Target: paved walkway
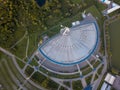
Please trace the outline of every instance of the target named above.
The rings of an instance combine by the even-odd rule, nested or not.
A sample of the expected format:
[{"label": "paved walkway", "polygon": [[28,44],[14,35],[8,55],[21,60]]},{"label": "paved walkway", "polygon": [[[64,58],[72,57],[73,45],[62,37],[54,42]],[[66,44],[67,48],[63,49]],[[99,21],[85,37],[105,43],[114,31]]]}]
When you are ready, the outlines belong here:
[{"label": "paved walkway", "polygon": [[[99,78],[94,85],[93,90],[97,90],[98,87],[103,77],[103,76],[107,70],[107,66],[108,66],[107,60],[108,56],[107,51],[106,39],[105,28],[105,24],[108,19],[105,21],[104,22],[104,27],[103,25],[104,35],[104,44],[105,56],[103,58],[104,63],[104,67],[102,73],[99,77]],[[110,18],[109,17],[109,19],[110,19]]]},{"label": "paved walkway", "polygon": [[81,81],[83,87],[84,89],[87,85],[85,78],[82,78]]},{"label": "paved walkway", "polygon": [[[59,79],[51,77],[44,73],[40,71],[37,71],[40,73],[49,78],[60,85],[61,86],[62,86],[68,89],[68,90],[72,90],[72,87],[69,87],[65,85],[62,83],[60,82],[66,81],[70,81],[71,80],[72,81],[81,80],[82,84],[84,88],[88,85],[87,84],[85,80],[85,78],[95,73],[98,73],[96,71],[98,70],[102,64],[101,64],[95,69],[97,70],[93,72],[90,72],[90,73],[86,75],[82,78],[81,77],[76,79],[77,78],[73,79]],[[15,56],[11,53],[0,47],[0,51],[1,51],[10,56],[11,56],[12,59],[15,65],[19,71],[25,79],[24,83],[21,85],[19,89],[21,89],[27,81],[28,82],[29,82],[36,87],[43,90],[43,89],[46,90],[44,88],[36,84],[30,80],[31,76],[35,73],[34,71],[30,76],[30,77],[27,78],[27,77],[19,67],[15,59],[16,56]],[[27,63],[25,67],[27,67],[27,65],[33,68],[34,67],[28,64]],[[42,63],[41,63],[39,67],[40,67]],[[25,69],[24,68],[24,70],[25,70]],[[101,75],[101,77],[102,77],[102,76]],[[101,80],[100,79],[100,81],[101,81]],[[97,81],[97,83],[98,83],[98,82]],[[71,84],[72,84],[72,83],[71,82]],[[95,90],[95,89],[94,88],[94,90]]]},{"label": "paved walkway", "polygon": [[[24,74],[23,73],[19,67],[19,66],[16,61],[15,56],[13,54],[6,50],[1,47],[0,46],[0,51],[1,51],[12,58],[14,64],[20,73],[25,79],[26,81],[27,76]],[[35,83],[29,79],[28,82],[34,86],[41,90],[46,90],[46,89]]]},{"label": "paved walkway", "polygon": [[28,32],[26,31],[23,37],[12,46],[10,48],[12,49],[13,48],[24,39]]},{"label": "paved walkway", "polygon": [[99,79],[95,82],[97,83],[94,83],[93,87],[94,86],[92,90],[97,90],[98,86],[99,86],[101,81],[103,77],[103,76],[107,70],[107,61],[105,56],[104,59],[104,67],[101,74],[99,75]]}]

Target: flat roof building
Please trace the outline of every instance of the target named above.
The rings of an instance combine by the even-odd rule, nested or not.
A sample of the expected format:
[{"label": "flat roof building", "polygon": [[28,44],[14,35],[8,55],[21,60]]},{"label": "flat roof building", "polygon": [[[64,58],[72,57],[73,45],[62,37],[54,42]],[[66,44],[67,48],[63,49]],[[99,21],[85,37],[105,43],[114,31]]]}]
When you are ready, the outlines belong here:
[{"label": "flat roof building", "polygon": [[106,89],[108,85],[106,82],[104,82],[100,90],[106,90]]},{"label": "flat roof building", "polygon": [[111,85],[107,84],[109,83],[104,82],[100,90],[111,90]]},{"label": "flat roof building", "polygon": [[101,2],[111,6],[112,7],[106,10],[105,11],[106,14],[109,14],[119,9],[120,9],[120,5],[117,4],[109,0],[98,0]]},{"label": "flat roof building", "polygon": [[116,77],[108,73],[105,78],[104,80],[105,80],[108,84],[113,85],[114,81],[115,81]]}]

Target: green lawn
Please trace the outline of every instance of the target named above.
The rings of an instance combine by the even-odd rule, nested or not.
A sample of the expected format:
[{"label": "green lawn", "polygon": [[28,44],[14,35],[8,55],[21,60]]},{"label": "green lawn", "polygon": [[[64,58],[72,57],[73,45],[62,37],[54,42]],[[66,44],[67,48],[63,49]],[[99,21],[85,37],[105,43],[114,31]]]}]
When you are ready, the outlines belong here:
[{"label": "green lawn", "polygon": [[97,66],[101,63],[98,61],[96,61],[93,65],[94,68],[99,67]]},{"label": "green lawn", "polygon": [[50,72],[42,67],[38,68],[41,69],[39,70],[49,75],[50,76],[62,79],[69,79],[76,78],[80,77],[80,74],[78,73],[71,75],[62,75],[51,72]]},{"label": "green lawn", "polygon": [[119,70],[120,70],[120,39],[119,41],[120,35],[120,19],[119,19],[115,21],[109,25],[109,30],[110,38],[111,46],[112,58],[112,62],[111,62],[113,67]]},{"label": "green lawn", "polygon": [[[0,53],[1,57],[0,58],[0,83],[3,87],[3,89],[0,89],[1,90],[17,90],[19,82],[20,83],[22,84],[23,83],[25,79],[23,77],[19,72],[12,61],[12,59],[11,58],[7,56],[2,53]],[[29,83],[26,83],[25,85],[26,89],[31,90],[29,89],[35,90],[39,90],[33,86]]]},{"label": "green lawn", "polygon": [[34,66],[38,66],[39,65],[36,59],[34,57],[30,63],[30,65]]},{"label": "green lawn", "polygon": [[115,0],[116,3],[120,4],[120,0]]},{"label": "green lawn", "polygon": [[25,65],[26,64],[21,61],[17,59],[16,60],[18,64],[21,69],[25,66]]},{"label": "green lawn", "polygon": [[67,89],[61,86],[59,90],[67,90]]},{"label": "green lawn", "polygon": [[88,13],[91,13],[96,19],[98,23],[100,30],[101,31],[102,31],[103,25],[103,19],[102,21],[103,17],[102,19],[103,16],[100,11],[95,7],[97,6],[92,5],[94,6],[89,7],[91,8],[86,9],[87,14]]},{"label": "green lawn", "polygon": [[74,81],[72,82],[73,88],[73,90],[82,90],[83,88],[82,84],[80,80],[76,80],[78,81]]},{"label": "green lawn", "polygon": [[73,4],[82,3],[82,0],[71,0],[71,2],[75,3]]},{"label": "green lawn", "polygon": [[[99,29],[100,32],[101,44],[100,52],[103,53],[104,53],[104,47],[103,49],[104,45],[104,41],[103,43],[104,39],[103,32],[103,27],[104,19],[105,19],[102,14],[94,4],[93,6],[92,6],[86,10],[86,12],[90,13],[88,12],[92,13],[92,14],[96,19],[99,26],[100,31]],[[98,5],[99,5],[99,4],[98,3]]]},{"label": "green lawn", "polygon": [[69,88],[70,86],[70,82],[64,82],[64,84],[68,86]]},{"label": "green lawn", "polygon": [[86,12],[89,13],[89,12],[93,14],[92,15],[95,17],[99,17],[97,18],[101,19],[102,15],[97,9],[95,6],[91,6],[90,8],[86,9]]},{"label": "green lawn", "polygon": [[46,77],[38,72],[34,72],[36,73],[32,76],[32,80],[43,87],[48,89],[51,90],[57,90],[58,86],[59,85],[50,79]]},{"label": "green lawn", "polygon": [[103,65],[98,69],[97,73],[100,75],[103,69]]},{"label": "green lawn", "polygon": [[98,75],[96,73],[94,80],[94,81],[98,79]]},{"label": "green lawn", "polygon": [[83,70],[82,73],[83,75],[87,75],[88,73],[92,72],[92,69],[89,65],[89,67]]},{"label": "green lawn", "polygon": [[86,78],[87,85],[89,85],[91,83],[92,77],[94,75],[91,75]]},{"label": "green lawn", "polygon": [[11,78],[6,65],[8,63],[4,62],[1,62],[0,64],[1,68],[0,66],[0,73],[1,71],[0,76],[0,82],[2,85],[4,89],[2,90],[14,90],[12,89],[17,88],[17,86],[12,79],[13,78]]},{"label": "green lawn", "polygon": [[27,75],[29,76],[33,73],[34,69],[29,66],[25,69],[26,76]]},{"label": "green lawn", "polygon": [[18,40],[19,43],[17,44],[16,45],[14,43],[13,47],[15,45],[15,47],[11,49],[14,54],[22,59],[23,58],[25,58],[26,54],[27,39],[28,39],[25,35],[24,39],[19,42]]}]

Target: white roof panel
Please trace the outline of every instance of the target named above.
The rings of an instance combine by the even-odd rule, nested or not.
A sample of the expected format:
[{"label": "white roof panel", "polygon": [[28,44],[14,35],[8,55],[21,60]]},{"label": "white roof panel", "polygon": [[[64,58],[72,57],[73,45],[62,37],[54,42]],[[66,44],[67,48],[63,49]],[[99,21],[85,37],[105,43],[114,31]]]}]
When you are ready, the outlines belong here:
[{"label": "white roof panel", "polygon": [[81,25],[74,27],[70,28],[70,32],[64,35],[63,34],[59,34],[55,37],[50,40],[44,45],[41,48],[41,52],[44,53],[45,56],[51,60],[55,62],[68,64],[71,63],[79,62],[86,58],[87,57],[88,57],[92,50],[93,51],[95,49],[97,40],[97,32],[96,27],[94,23],[90,23],[82,25]]},{"label": "white roof panel", "polygon": [[105,81],[110,84],[112,85],[115,79],[115,77],[108,73],[105,78]]},{"label": "white roof panel", "polygon": [[106,90],[106,89],[108,85],[108,84],[104,82],[100,90]]}]

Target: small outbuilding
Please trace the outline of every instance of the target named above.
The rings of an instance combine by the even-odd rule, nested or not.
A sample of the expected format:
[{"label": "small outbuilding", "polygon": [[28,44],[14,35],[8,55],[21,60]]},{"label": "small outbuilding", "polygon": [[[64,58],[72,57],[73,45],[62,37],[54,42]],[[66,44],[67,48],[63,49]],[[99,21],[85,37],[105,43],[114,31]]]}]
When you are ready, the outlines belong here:
[{"label": "small outbuilding", "polygon": [[112,75],[109,73],[108,73],[105,78],[104,80],[108,83],[108,84],[113,85],[114,81],[115,81],[116,77]]}]

